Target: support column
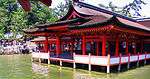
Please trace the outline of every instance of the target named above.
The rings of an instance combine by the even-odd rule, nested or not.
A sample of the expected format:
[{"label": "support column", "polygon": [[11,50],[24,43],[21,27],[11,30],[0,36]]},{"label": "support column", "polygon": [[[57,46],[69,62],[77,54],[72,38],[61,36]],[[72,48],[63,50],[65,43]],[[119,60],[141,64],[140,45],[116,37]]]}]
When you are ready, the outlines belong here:
[{"label": "support column", "polygon": [[128,47],[129,43],[127,38],[126,40],[126,55],[128,55],[129,51],[128,52]]},{"label": "support column", "polygon": [[106,37],[105,34],[102,38],[102,56],[106,56]]},{"label": "support column", "polygon": [[134,48],[133,49],[135,55],[136,53],[136,41],[134,44]]},{"label": "support column", "polygon": [[141,40],[141,47],[140,51],[142,52],[139,53],[143,53],[143,40]]},{"label": "support column", "polygon": [[60,60],[60,66],[62,66],[62,60]]},{"label": "support column", "polygon": [[130,69],[130,54],[129,52],[128,57],[127,69]]},{"label": "support column", "polygon": [[144,64],[146,65],[147,61],[146,63],[147,52],[145,52]]},{"label": "support column", "polygon": [[137,67],[139,67],[139,55],[140,55],[138,51],[138,56]]},{"label": "support column", "polygon": [[39,58],[39,63],[41,63],[41,58]]},{"label": "support column", "polygon": [[45,39],[46,38],[44,46],[45,52],[48,53],[48,37],[46,35]]},{"label": "support column", "polygon": [[115,56],[119,56],[119,38],[117,36],[116,41],[116,47],[115,52]]},{"label": "support column", "polygon": [[107,57],[108,57],[107,69],[107,73],[110,73],[110,55],[109,53]]},{"label": "support column", "polygon": [[84,34],[82,37],[82,55],[85,55],[86,53],[86,38]]},{"label": "support column", "polygon": [[50,64],[50,59],[48,57],[48,64]]},{"label": "support column", "polygon": [[119,73],[121,70],[121,58],[122,56],[120,52],[119,59],[118,71]]},{"label": "support column", "polygon": [[134,54],[138,54],[136,52],[136,47],[132,50],[134,50]]},{"label": "support column", "polygon": [[73,67],[75,70],[76,66],[75,59],[74,56],[75,58],[75,51],[73,54],[73,60],[74,60],[73,63]]},{"label": "support column", "polygon": [[56,53],[57,57],[61,52],[61,48],[60,39],[57,35],[56,40]]},{"label": "support column", "polygon": [[91,53],[89,53],[89,59],[88,70],[91,71]]},{"label": "support column", "polygon": [[96,54],[98,57],[99,53],[99,42],[97,40],[96,49]]}]

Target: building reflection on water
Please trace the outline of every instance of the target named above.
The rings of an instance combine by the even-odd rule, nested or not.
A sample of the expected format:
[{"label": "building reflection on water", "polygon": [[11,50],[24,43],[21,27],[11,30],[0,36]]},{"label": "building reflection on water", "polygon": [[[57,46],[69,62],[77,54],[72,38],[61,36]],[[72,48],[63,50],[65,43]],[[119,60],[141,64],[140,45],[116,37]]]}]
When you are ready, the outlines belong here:
[{"label": "building reflection on water", "polygon": [[92,72],[85,71],[83,72],[79,70],[73,69],[65,69],[67,68],[63,69],[65,68],[58,66],[53,66],[45,64],[36,63],[32,63],[32,71],[35,73],[40,74],[47,77],[49,79],[49,78],[52,79],[54,79],[50,77],[56,76],[54,77],[57,79],[69,79],[67,78],[72,79],[110,79],[110,75],[108,75],[104,73],[99,74],[94,76],[92,73]]},{"label": "building reflection on water", "polygon": [[42,74],[46,76],[47,76],[49,72],[49,68],[46,66],[42,66],[44,65],[37,63],[39,64],[35,63],[32,63],[32,70],[33,72],[38,74]]}]

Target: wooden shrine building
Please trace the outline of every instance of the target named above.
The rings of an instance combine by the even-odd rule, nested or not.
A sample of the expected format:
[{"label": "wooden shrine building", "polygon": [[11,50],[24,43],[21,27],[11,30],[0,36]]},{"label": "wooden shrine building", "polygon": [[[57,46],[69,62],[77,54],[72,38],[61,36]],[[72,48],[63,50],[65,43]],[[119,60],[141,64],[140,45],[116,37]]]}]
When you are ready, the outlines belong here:
[{"label": "wooden shrine building", "polygon": [[62,65],[62,62],[66,62],[73,63],[73,67],[75,68],[76,67],[76,63],[84,64],[88,64],[89,66],[89,70],[91,70],[91,65],[95,65],[108,67],[107,68],[107,73],[110,73],[110,67],[116,65],[118,65],[118,69],[120,70],[121,64],[127,64],[129,69],[131,61],[132,62],[137,62],[138,65],[140,60],[141,61],[145,61],[145,62],[150,59],[150,27],[148,27],[139,23],[135,20],[107,10],[97,7],[81,2],[74,2],[73,5],[70,5],[70,8],[67,14],[62,18],[58,21],[53,23],[40,24],[36,25],[35,26],[34,28],[26,29],[24,32],[33,36],[37,36],[42,37],[42,41],[41,39],[31,41],[36,43],[39,49],[40,50],[32,52],[32,57],[35,58],[44,59],[48,59],[48,63],[50,63],[50,61],[60,61],[60,65]]}]

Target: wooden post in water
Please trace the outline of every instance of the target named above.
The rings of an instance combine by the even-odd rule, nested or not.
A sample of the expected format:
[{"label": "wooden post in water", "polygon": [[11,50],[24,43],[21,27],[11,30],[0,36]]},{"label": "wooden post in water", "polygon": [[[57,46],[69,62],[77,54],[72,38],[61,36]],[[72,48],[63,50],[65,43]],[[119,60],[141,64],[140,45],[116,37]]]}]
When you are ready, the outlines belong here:
[{"label": "wooden post in water", "polygon": [[48,57],[48,64],[50,64],[50,59]]},{"label": "wooden post in water", "polygon": [[48,64],[50,64],[50,51],[48,51],[48,56],[49,54],[48,60]]},{"label": "wooden post in water", "polygon": [[75,57],[74,59],[75,55],[75,51],[73,54],[73,66],[74,70],[76,68]]},{"label": "wooden post in water", "polygon": [[88,55],[89,59],[88,70],[91,71],[91,53],[88,54],[89,56]]},{"label": "wooden post in water", "polygon": [[131,68],[130,67],[130,52],[128,55],[128,58],[127,69]]},{"label": "wooden post in water", "polygon": [[120,52],[119,59],[118,71],[119,73],[121,70],[121,60],[122,54]]},{"label": "wooden post in water", "polygon": [[33,56],[32,58],[31,56],[31,62],[35,61],[34,60]]},{"label": "wooden post in water", "polygon": [[41,63],[41,58],[39,58],[39,63]]},{"label": "wooden post in water", "polygon": [[137,67],[139,67],[139,55],[140,55],[138,51],[138,56]]},{"label": "wooden post in water", "polygon": [[145,52],[145,56],[144,63],[146,66],[146,58],[147,52]]},{"label": "wooden post in water", "polygon": [[60,60],[60,66],[62,66],[62,60]]},{"label": "wooden post in water", "polygon": [[110,73],[110,54],[108,54],[107,59],[108,59],[107,68],[107,73]]}]

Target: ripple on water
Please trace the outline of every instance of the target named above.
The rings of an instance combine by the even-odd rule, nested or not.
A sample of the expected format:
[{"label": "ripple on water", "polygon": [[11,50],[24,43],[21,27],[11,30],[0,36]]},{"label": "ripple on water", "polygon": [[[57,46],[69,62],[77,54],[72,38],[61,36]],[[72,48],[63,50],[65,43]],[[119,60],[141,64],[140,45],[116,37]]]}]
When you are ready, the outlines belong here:
[{"label": "ripple on water", "polygon": [[138,68],[123,72],[119,73],[113,73],[109,74],[98,72],[88,72],[87,70],[77,69],[67,68],[65,67],[61,67],[53,65],[41,64],[37,63],[33,63],[30,61],[31,57],[30,55],[14,55],[10,56],[0,56],[0,79],[150,79],[150,65],[149,65],[142,67]]}]

